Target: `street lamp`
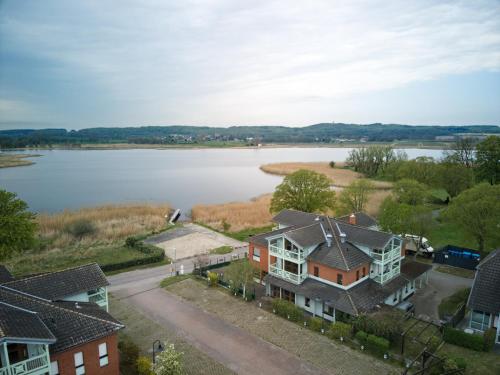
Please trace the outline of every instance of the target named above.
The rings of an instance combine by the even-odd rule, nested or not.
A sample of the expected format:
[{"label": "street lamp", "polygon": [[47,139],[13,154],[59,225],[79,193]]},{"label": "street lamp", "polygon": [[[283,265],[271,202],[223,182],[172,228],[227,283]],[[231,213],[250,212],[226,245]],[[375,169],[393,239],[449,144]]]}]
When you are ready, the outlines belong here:
[{"label": "street lamp", "polygon": [[152,354],[153,364],[155,364],[155,361],[156,353],[160,353],[160,352],[164,351],[164,347],[160,340],[155,340],[153,343],[153,349]]}]

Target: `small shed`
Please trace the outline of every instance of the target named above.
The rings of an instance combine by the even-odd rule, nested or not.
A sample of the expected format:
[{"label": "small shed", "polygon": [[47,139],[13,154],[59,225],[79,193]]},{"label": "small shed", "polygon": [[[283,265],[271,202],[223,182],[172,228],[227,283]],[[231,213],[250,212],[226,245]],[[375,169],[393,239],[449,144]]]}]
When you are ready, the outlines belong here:
[{"label": "small shed", "polygon": [[481,253],[476,250],[450,245],[448,245],[435,252],[433,262],[466,269],[475,270],[481,259]]}]

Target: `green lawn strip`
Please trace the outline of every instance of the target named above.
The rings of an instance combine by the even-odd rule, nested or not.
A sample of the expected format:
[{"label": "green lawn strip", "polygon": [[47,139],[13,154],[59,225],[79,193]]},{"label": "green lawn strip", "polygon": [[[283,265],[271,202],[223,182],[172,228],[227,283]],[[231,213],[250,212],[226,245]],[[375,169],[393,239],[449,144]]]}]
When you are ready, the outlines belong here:
[{"label": "green lawn strip", "polygon": [[466,302],[470,292],[470,288],[465,288],[456,292],[450,296],[443,299],[439,305],[438,310],[440,318],[442,318],[446,315],[452,315],[456,312],[460,305]]},{"label": "green lawn strip", "polygon": [[150,319],[139,311],[133,308],[125,301],[120,301],[110,295],[110,311],[114,317],[123,323],[126,328],[119,332],[121,336],[126,336],[139,346],[142,355],[146,356],[151,359],[151,350],[153,342],[158,339],[165,343],[173,343],[176,350],[183,353],[183,361],[184,373],[188,375],[231,375],[235,373],[182,339],[174,329],[163,326]]},{"label": "green lawn strip", "polygon": [[233,247],[229,246],[223,246],[210,250],[209,254],[215,254],[222,255],[230,253],[233,251]]},{"label": "green lawn strip", "polygon": [[162,280],[160,284],[160,285],[162,288],[166,288],[171,285],[189,278],[193,278],[195,277],[191,274],[185,274],[183,275],[179,275],[168,277]]},{"label": "green lawn strip", "polygon": [[453,245],[466,248],[477,249],[477,244],[476,240],[462,229],[456,225],[452,223],[446,222],[442,222],[435,220],[431,230],[427,237],[432,247],[436,250],[447,245]]},{"label": "green lawn strip", "polygon": [[201,222],[195,222],[199,225],[214,231],[222,234],[228,237],[235,239],[239,241],[248,241],[248,237],[255,235],[268,232],[273,230],[274,225],[270,225],[261,227],[242,229],[244,230],[234,232],[228,231],[221,231],[208,225]]},{"label": "green lawn strip", "polygon": [[435,268],[436,271],[453,275],[466,278],[470,278],[470,279],[474,278],[475,271],[461,268],[444,265],[442,265]]},{"label": "green lawn strip", "polygon": [[441,349],[436,353],[440,356],[444,356],[452,358],[464,358],[467,364],[466,371],[466,375],[474,375],[478,374],[485,375],[495,375],[500,374],[500,356],[492,352],[479,352],[471,350],[450,344],[445,343]]},{"label": "green lawn strip", "polygon": [[125,268],[113,271],[109,271],[105,272],[105,276],[110,276],[126,272],[143,269],[152,268],[166,265],[171,264],[171,260],[167,257],[165,257],[165,259],[159,262],[140,265]]}]

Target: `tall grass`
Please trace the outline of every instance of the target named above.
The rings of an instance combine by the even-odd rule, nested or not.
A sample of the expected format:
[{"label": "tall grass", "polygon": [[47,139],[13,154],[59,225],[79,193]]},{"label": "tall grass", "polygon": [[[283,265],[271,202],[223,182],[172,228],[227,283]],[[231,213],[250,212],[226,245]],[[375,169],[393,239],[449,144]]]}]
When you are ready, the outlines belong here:
[{"label": "tall grass", "polygon": [[224,230],[224,223],[230,224],[229,231],[239,231],[243,229],[261,227],[271,224],[272,215],[269,211],[271,194],[267,194],[246,202],[234,202],[221,204],[207,205],[195,205],[192,209],[192,217],[193,221],[201,222],[218,230]]}]

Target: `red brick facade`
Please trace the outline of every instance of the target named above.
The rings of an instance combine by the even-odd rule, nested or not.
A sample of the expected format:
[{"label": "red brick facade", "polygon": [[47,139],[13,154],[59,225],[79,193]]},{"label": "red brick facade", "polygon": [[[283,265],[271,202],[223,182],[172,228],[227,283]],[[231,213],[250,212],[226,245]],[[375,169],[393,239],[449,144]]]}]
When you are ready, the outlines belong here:
[{"label": "red brick facade", "polygon": [[[51,361],[58,361],[59,375],[75,375],[75,368],[74,353],[82,352],[85,369],[85,373],[91,375],[119,375],[119,358],[117,334],[115,333],[112,335],[78,346],[66,351],[52,355],[51,356]],[[100,366],[99,351],[99,344],[106,342],[108,359],[108,364],[102,367]]]},{"label": "red brick facade", "polygon": [[368,263],[350,271],[345,271],[330,267],[324,265],[316,262],[308,261],[308,266],[307,270],[309,275],[315,276],[314,272],[315,267],[317,267],[318,273],[318,277],[322,279],[327,280],[334,283],[338,283],[339,279],[339,275],[341,275],[342,283],[343,286],[347,286],[357,281],[363,277],[369,274],[370,267],[369,263]]},{"label": "red brick facade", "polygon": [[[248,258],[250,262],[256,269],[260,271],[260,280],[268,273],[268,250],[266,246],[261,246],[251,243],[250,242],[249,249]],[[260,261],[254,260],[255,247],[260,250]]]}]

